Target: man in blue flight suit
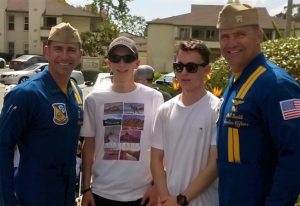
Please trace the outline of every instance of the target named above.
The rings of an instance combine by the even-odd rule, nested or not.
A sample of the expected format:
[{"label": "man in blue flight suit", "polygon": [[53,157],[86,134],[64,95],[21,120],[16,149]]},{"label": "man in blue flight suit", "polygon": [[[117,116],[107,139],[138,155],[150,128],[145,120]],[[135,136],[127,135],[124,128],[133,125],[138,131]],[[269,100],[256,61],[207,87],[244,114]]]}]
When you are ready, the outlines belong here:
[{"label": "man in blue flight suit", "polygon": [[[44,49],[45,55],[48,59],[49,65],[46,69],[27,81],[17,86],[5,96],[4,104],[0,118],[0,206],[14,206],[18,205],[25,206],[74,206],[75,202],[75,179],[76,152],[79,135],[79,131],[82,120],[82,92],[70,79],[71,71],[79,64],[82,52],[79,32],[68,23],[61,23],[52,27],[48,38],[48,44]],[[15,145],[18,145],[20,153],[20,161],[18,171],[14,180],[13,171],[13,157]]]},{"label": "man in blue flight suit", "polygon": [[290,206],[294,205],[300,192],[300,88],[298,83],[281,68],[268,60],[260,50],[260,44],[263,38],[262,31],[259,26],[257,9],[240,3],[232,3],[226,5],[219,14],[217,26],[220,32],[219,37],[221,53],[228,63],[233,73],[228,86],[224,93],[220,107],[218,126],[218,137],[217,141],[218,153],[219,193],[220,206]]}]

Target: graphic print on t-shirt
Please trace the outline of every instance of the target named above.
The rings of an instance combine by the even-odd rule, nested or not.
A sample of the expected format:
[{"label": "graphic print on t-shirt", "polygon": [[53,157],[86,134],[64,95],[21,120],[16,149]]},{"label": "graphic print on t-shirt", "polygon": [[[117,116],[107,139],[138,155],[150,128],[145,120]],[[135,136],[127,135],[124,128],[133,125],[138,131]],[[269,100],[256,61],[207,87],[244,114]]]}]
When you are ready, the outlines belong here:
[{"label": "graphic print on t-shirt", "polygon": [[104,104],[104,114],[103,125],[105,129],[104,136],[104,160],[129,160],[138,161],[140,156],[141,140],[141,135],[144,125],[144,104],[140,103],[130,103],[116,102],[114,103],[108,103]]}]

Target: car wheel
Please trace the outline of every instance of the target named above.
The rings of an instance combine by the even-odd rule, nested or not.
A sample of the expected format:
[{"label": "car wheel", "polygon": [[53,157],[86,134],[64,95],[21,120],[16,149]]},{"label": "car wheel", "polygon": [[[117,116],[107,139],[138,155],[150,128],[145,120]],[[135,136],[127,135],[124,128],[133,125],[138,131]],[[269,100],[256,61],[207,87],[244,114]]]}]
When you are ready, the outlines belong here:
[{"label": "car wheel", "polygon": [[29,78],[30,77],[25,77],[27,76],[20,78],[20,81],[19,79],[18,84],[22,83],[28,80]]},{"label": "car wheel", "polygon": [[5,66],[3,61],[1,61],[0,64],[0,68],[4,68]]}]

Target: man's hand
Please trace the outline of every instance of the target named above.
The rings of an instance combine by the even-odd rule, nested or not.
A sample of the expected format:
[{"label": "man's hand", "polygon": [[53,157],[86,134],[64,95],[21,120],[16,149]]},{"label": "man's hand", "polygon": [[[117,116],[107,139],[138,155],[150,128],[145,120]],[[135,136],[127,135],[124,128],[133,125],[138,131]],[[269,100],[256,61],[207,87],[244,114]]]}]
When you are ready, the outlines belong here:
[{"label": "man's hand", "polygon": [[181,206],[177,204],[177,198],[172,196],[169,196],[167,197],[162,198],[160,204],[161,202],[161,206]]},{"label": "man's hand", "polygon": [[83,206],[96,206],[93,195],[91,190],[83,194],[81,204]]},{"label": "man's hand", "polygon": [[[141,203],[141,205],[150,206],[157,206],[158,200],[158,194],[155,186],[152,186],[148,188],[143,197]],[[149,200],[148,202],[147,204],[147,200]]]}]

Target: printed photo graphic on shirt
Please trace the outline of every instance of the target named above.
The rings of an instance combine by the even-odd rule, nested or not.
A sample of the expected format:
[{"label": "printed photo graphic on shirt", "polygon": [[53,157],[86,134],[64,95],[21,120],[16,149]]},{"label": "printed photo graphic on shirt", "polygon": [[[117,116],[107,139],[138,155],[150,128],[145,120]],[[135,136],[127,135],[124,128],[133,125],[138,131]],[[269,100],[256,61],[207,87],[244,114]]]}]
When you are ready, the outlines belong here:
[{"label": "printed photo graphic on shirt", "polygon": [[54,103],[52,104],[53,110],[53,122],[58,125],[64,125],[68,123],[68,116],[66,108],[66,105],[63,103]]},{"label": "printed photo graphic on shirt", "polygon": [[117,160],[119,159],[120,149],[114,148],[104,148],[104,153],[103,160]]},{"label": "printed photo graphic on shirt", "polygon": [[120,133],[121,127],[119,126],[114,126],[110,127],[105,127],[104,140],[105,145],[107,143],[119,143],[120,141]]},{"label": "printed photo graphic on shirt", "polygon": [[124,113],[127,114],[144,114],[144,104],[140,103],[124,103]]},{"label": "printed photo graphic on shirt", "polygon": [[123,104],[123,102],[116,102],[114,103],[108,103],[104,104],[104,115],[113,114],[123,114],[124,109]]},{"label": "printed photo graphic on shirt", "polygon": [[144,115],[123,115],[122,125],[122,129],[125,130],[130,130],[134,129],[139,130],[143,130],[144,122]]},{"label": "printed photo graphic on shirt", "polygon": [[121,125],[122,123],[122,119],[123,115],[121,114],[117,114],[119,115],[105,115],[105,119],[103,121],[103,126],[108,126]]},{"label": "printed photo graphic on shirt", "polygon": [[104,133],[104,153],[103,160],[118,160],[139,161],[140,157],[142,131],[144,127],[144,104],[140,103],[129,103],[115,102],[113,103],[108,103],[104,104],[104,110],[103,127],[105,128]]},{"label": "printed photo graphic on shirt", "polygon": [[140,150],[130,150],[122,149],[120,153],[120,158],[121,160],[125,160],[138,161],[140,156]]},{"label": "printed photo graphic on shirt", "polygon": [[139,130],[123,130],[122,132],[121,130],[120,142],[123,143],[140,143],[141,135],[141,131]]}]

